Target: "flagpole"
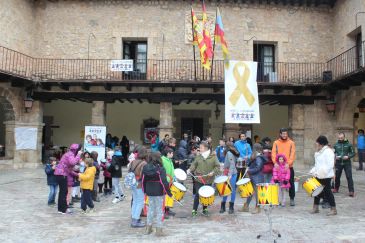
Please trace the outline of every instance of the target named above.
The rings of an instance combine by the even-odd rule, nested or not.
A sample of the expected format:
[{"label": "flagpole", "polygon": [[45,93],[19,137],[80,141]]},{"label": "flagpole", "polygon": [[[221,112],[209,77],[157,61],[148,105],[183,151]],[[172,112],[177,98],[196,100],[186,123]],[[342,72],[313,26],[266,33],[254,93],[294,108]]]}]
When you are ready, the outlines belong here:
[{"label": "flagpole", "polygon": [[194,66],[194,79],[196,82],[196,76],[197,72],[196,67],[196,56],[195,51],[194,36],[193,15],[192,13],[193,9],[193,1],[195,0],[192,0],[191,5],[191,19],[192,25],[191,23],[192,27],[192,34],[193,42],[192,40],[193,46],[193,50]]},{"label": "flagpole", "polygon": [[214,58],[215,54],[215,37],[216,33],[217,17],[217,11],[218,7],[217,6],[216,13],[215,26],[213,45],[212,61],[211,67],[210,80],[211,81],[212,81],[213,73]]}]

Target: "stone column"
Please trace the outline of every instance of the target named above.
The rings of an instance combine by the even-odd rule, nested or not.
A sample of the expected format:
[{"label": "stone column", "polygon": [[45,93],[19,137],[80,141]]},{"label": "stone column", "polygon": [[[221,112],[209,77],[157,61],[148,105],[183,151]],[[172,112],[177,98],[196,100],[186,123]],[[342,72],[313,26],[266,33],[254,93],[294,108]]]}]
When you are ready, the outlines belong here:
[{"label": "stone column", "polygon": [[169,134],[171,138],[172,136],[173,131],[172,114],[172,103],[170,102],[161,102],[160,105],[160,116],[159,135],[160,139],[161,139],[166,135],[164,134]]},{"label": "stone column", "polygon": [[[44,123],[19,122],[13,121],[5,122],[6,130],[6,157],[13,158],[13,162],[14,168],[34,168],[39,166],[42,162],[42,139],[43,129]],[[15,135],[15,129],[20,127],[25,128],[37,128],[37,134],[36,149],[34,150],[26,149],[17,150],[16,146]]]},{"label": "stone column", "polygon": [[92,125],[105,125],[106,123],[106,105],[104,101],[93,101],[92,114],[91,121]]},{"label": "stone column", "polygon": [[[304,111],[304,105],[300,105],[294,104],[296,105],[290,105],[289,108],[289,127],[290,131],[289,133],[290,137],[294,140],[296,147],[296,157],[295,164],[298,165],[304,165],[305,161],[311,162],[313,161],[306,158],[305,159],[304,146],[304,132],[305,128]],[[313,154],[310,155],[313,156]]]}]

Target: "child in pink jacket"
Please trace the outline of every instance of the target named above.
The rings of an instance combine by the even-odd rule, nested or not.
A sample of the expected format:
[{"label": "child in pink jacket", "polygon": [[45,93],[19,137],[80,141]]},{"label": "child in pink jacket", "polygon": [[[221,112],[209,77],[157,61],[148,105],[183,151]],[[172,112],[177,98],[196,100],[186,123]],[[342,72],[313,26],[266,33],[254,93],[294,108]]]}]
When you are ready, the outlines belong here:
[{"label": "child in pink jacket", "polygon": [[279,201],[282,206],[285,207],[285,191],[290,188],[290,181],[289,183],[290,177],[290,170],[289,165],[288,165],[286,156],[283,154],[278,154],[276,157],[276,163],[273,169],[273,172],[272,183],[278,183],[280,187],[279,196]]}]

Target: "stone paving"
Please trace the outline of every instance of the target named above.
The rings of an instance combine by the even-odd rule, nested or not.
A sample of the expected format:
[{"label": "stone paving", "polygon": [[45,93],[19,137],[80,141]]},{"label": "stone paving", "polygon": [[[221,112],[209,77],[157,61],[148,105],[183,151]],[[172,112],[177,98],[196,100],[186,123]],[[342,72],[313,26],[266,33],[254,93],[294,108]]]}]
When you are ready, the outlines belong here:
[{"label": "stone paving", "polygon": [[[0,242],[151,242],[155,241],[168,242],[270,242],[268,238],[257,239],[256,235],[268,230],[268,221],[264,213],[253,215],[249,213],[240,213],[236,210],[243,204],[242,198],[237,198],[235,215],[219,214],[220,197],[216,197],[215,205],[210,207],[211,217],[200,216],[194,219],[190,216],[192,205],[192,194],[186,193],[183,202],[184,206],[175,205],[176,216],[165,221],[167,237],[159,238],[153,235],[147,236],[143,235],[144,229],[130,229],[130,194],[127,190],[127,200],[116,204],[112,204],[112,196],[102,197],[100,203],[95,203],[97,212],[86,215],[80,215],[79,203],[75,204],[74,215],[61,215],[57,213],[57,209],[46,205],[48,190],[46,183],[46,178],[42,168],[37,169],[23,169],[7,171],[0,171],[0,193],[1,197],[0,208],[1,212],[0,229]],[[275,208],[272,213],[274,229],[279,230],[282,236],[277,242],[365,242],[365,213],[365,172],[353,170],[354,176],[356,196],[353,198],[347,197],[347,187],[341,187],[340,193],[335,195],[338,211],[338,215],[334,217],[328,217],[324,214],[329,210],[321,210],[320,214],[312,216],[308,213],[312,206],[312,199],[300,188],[297,194],[295,207]],[[343,185],[347,185],[344,177]]]}]

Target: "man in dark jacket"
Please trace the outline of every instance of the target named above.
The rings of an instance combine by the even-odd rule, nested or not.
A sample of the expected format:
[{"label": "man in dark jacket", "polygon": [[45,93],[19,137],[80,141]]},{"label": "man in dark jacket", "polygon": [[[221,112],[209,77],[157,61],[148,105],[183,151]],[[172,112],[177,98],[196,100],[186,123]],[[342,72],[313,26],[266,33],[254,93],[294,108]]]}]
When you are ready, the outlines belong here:
[{"label": "man in dark jacket", "polygon": [[349,195],[350,197],[354,197],[354,188],[352,176],[351,158],[353,158],[355,154],[354,151],[353,147],[347,139],[345,139],[345,134],[341,131],[338,136],[338,141],[334,146],[336,158],[335,168],[336,168],[335,184],[335,188],[333,190],[334,193],[337,193],[339,191],[341,175],[343,169],[345,172],[346,178],[348,183]]}]

